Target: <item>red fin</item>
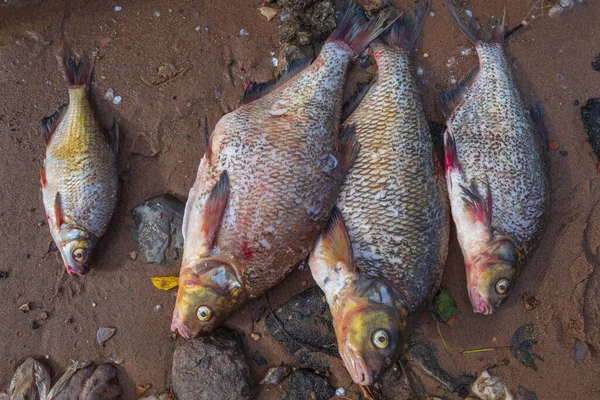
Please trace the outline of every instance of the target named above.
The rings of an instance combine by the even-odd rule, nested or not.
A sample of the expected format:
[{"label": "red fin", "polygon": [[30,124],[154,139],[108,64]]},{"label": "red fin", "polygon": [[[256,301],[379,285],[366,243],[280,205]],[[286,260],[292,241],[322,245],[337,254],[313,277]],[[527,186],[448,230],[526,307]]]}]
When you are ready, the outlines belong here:
[{"label": "red fin", "polygon": [[46,173],[44,168],[43,167],[40,171],[40,180],[43,188],[45,188],[47,185]]},{"label": "red fin", "polygon": [[343,133],[339,155],[340,160],[339,165],[343,170],[345,174],[352,168],[360,150],[360,146],[356,138],[356,129],[354,124],[351,125],[343,126]]},{"label": "red fin", "polygon": [[354,55],[358,55],[364,51],[370,43],[380,35],[386,28],[384,24],[388,17],[388,14],[383,12],[377,17],[367,22],[363,16],[361,8],[354,3],[350,3],[342,19],[330,36],[327,41],[329,42],[342,41],[349,45],[354,53]]},{"label": "red fin", "polygon": [[57,192],[56,195],[55,200],[54,207],[56,226],[59,227],[64,223],[64,214],[63,214],[61,198],[60,193]]},{"label": "red fin", "polygon": [[492,216],[492,202],[491,193],[488,182],[486,186],[486,191],[485,198],[479,191],[474,181],[469,189],[461,185],[464,194],[464,198],[467,209],[470,210],[473,215],[475,220],[480,222],[489,227],[491,226]]},{"label": "red fin", "polygon": [[218,182],[214,187],[206,203],[203,215],[203,220],[201,228],[202,238],[202,245],[210,249],[215,241],[227,204],[230,189],[227,171],[223,171]]},{"label": "red fin", "polygon": [[414,17],[410,15],[403,14],[398,20],[389,25],[392,26],[384,33],[382,35],[382,39],[389,45],[397,46],[411,52],[414,48],[425,21],[430,5],[430,0],[421,0],[416,9]]},{"label": "red fin", "polygon": [[112,149],[115,154],[118,153],[119,149],[120,133],[119,124],[120,126],[120,120],[116,118],[113,118],[113,125],[109,132],[108,133],[108,138]]},{"label": "red fin", "polygon": [[65,76],[69,88],[85,86],[87,88],[90,84],[93,68],[93,58],[91,63],[82,59],[77,62],[72,54],[69,53],[64,60]]},{"label": "red fin", "polygon": [[530,114],[535,125],[539,136],[541,140],[542,146],[544,150],[548,150],[549,146],[549,142],[548,133],[545,125],[544,118],[544,113],[542,105],[538,103],[535,107],[530,107]]},{"label": "red fin", "polygon": [[350,269],[353,269],[353,255],[349,237],[341,213],[337,207],[335,207],[331,217],[322,237],[322,248],[326,264],[328,265],[335,266],[341,262]]},{"label": "red fin", "polygon": [[62,104],[55,113],[48,117],[43,118],[41,122],[41,126],[42,132],[46,145],[48,145],[51,139],[54,132],[60,123],[67,108],[67,104]]},{"label": "red fin", "polygon": [[210,141],[211,136],[209,132],[207,117],[205,115],[204,124],[204,129],[203,134],[204,132],[205,149],[205,153],[208,161],[210,162],[211,157],[212,153],[212,148],[211,139]]},{"label": "red fin", "polygon": [[444,149],[445,147],[445,165],[446,171],[451,170],[459,169],[459,164],[456,149],[456,144],[452,134],[448,131],[446,134],[446,139]]}]

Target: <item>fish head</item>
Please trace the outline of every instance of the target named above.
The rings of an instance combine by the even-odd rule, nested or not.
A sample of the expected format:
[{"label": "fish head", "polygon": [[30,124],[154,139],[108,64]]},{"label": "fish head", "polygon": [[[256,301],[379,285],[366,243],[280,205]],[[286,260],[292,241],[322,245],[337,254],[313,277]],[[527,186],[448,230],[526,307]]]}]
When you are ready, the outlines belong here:
[{"label": "fish head", "polygon": [[475,313],[481,313],[485,315],[489,315],[507,299],[516,282],[519,272],[519,253],[515,244],[511,239],[504,237],[500,237],[491,241],[484,249],[474,260],[472,264],[468,266],[467,281],[469,296]]},{"label": "fish head", "polygon": [[67,225],[63,225],[58,233],[58,239],[55,243],[60,252],[67,271],[69,275],[84,275],[90,270],[89,261],[92,250],[97,240],[94,235],[80,228],[74,228]]},{"label": "fish head", "polygon": [[192,265],[182,267],[180,272],[178,293],[170,330],[177,331],[185,338],[193,338],[200,334],[209,333],[218,326],[231,314],[244,303],[247,298],[247,293],[236,272],[235,268],[225,260],[213,258],[200,260]]},{"label": "fish head", "polygon": [[380,279],[367,279],[359,281],[355,289],[346,295],[341,304],[340,318],[335,321],[336,335],[338,339],[338,348],[345,365],[355,383],[362,385],[370,385],[377,381],[398,358],[406,341],[408,309],[403,296],[385,281]]}]

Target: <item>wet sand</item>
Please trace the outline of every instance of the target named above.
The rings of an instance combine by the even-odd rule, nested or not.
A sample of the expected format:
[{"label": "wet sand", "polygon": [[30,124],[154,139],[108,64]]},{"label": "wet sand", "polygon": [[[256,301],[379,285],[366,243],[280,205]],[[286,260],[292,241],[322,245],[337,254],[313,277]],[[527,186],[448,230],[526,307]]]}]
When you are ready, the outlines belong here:
[{"label": "wet sand", "polygon": [[[258,11],[262,1],[231,0],[227,2],[150,0],[142,2],[28,1],[8,0],[0,5],[0,145],[3,154],[0,171],[0,270],[8,271],[9,277],[0,281],[0,387],[7,385],[16,366],[29,356],[46,358],[55,376],[62,374],[70,359],[104,361],[113,357],[123,362],[119,368],[127,399],[134,398],[133,383],[154,385],[150,394],[166,390],[175,341],[169,328],[176,291],[163,292],[151,286],[151,276],[177,275],[178,263],[172,259],[166,266],[146,265],[141,258],[132,261],[129,254],[137,249],[126,228],[132,223],[129,210],[148,198],[167,191],[185,201],[203,153],[201,122],[206,115],[213,126],[221,116],[239,105],[245,80],[264,81],[275,75],[271,52],[278,54],[277,17],[269,23]],[[489,365],[509,363],[493,369],[515,393],[519,384],[538,393],[539,399],[600,398],[598,351],[600,347],[600,259],[597,249],[600,244],[600,178],[574,102],[600,96],[600,74],[589,66],[600,50],[600,2],[589,1],[570,14],[556,19],[538,17],[508,41],[507,48],[524,99],[529,105],[539,101],[545,106],[549,135],[567,154],[551,150],[552,206],[548,230],[538,252],[523,273],[508,302],[490,317],[471,313],[462,258],[453,234],[444,282],[455,298],[460,310],[456,326],[440,329],[453,354],[445,353],[432,318],[422,314],[415,335],[435,341],[442,363],[453,372],[477,374]],[[67,100],[66,89],[56,56],[65,42],[86,55],[99,48],[91,92],[102,122],[108,128],[114,115],[121,119],[121,189],[119,202],[109,230],[95,251],[92,271],[84,277],[68,277],[58,253],[47,253],[50,237],[41,200],[39,173],[45,150],[38,123]],[[437,92],[475,67],[478,59],[441,0],[433,0],[432,15],[428,17],[414,59],[415,69],[422,66],[424,73],[419,77],[427,115],[431,120],[444,122]],[[271,365],[295,364],[281,345],[265,333],[259,342],[251,340],[253,316],[268,303],[263,297],[250,303],[225,324],[244,332],[247,356],[258,350],[270,363],[260,367],[247,357],[257,382]],[[542,359],[535,370],[521,366],[507,350],[461,355],[463,349],[507,346],[516,328],[530,322],[536,325],[539,343],[534,350]],[[268,294],[273,308],[314,283],[308,271],[298,272]],[[507,0],[509,26],[515,25],[527,15],[535,1]],[[341,362],[333,366],[329,381],[335,388],[351,384]],[[502,0],[487,0],[472,10],[475,16],[501,10]],[[101,347],[94,337],[99,326],[116,327],[116,335]],[[591,352],[583,361],[574,361],[574,341],[588,342]],[[277,388],[260,388],[258,399],[275,399],[282,392]],[[529,312],[520,297],[531,292],[540,304]],[[124,100],[117,106],[103,98],[109,87]],[[41,312],[50,313],[37,329],[30,328]],[[18,307],[31,301],[32,311],[23,314]],[[425,381],[432,394],[436,394],[436,382]],[[405,9],[414,5],[409,0],[398,2]],[[470,55],[460,55],[465,48],[471,48]]]}]

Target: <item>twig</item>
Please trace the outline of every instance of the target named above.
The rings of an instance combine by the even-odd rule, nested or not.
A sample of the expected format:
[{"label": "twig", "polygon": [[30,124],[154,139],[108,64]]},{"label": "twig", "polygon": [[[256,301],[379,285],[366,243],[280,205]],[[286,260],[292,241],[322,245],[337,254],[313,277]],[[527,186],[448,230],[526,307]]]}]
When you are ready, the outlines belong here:
[{"label": "twig", "polygon": [[493,351],[496,350],[507,349],[511,348],[508,346],[503,346],[499,347],[495,347],[485,348],[466,350],[464,350],[460,353],[463,354],[469,354],[476,353]]},{"label": "twig", "polygon": [[449,354],[452,354],[452,352],[447,344],[444,339],[442,335],[440,327],[438,322],[436,320],[436,324],[438,332],[438,333],[440,337],[444,347]]}]

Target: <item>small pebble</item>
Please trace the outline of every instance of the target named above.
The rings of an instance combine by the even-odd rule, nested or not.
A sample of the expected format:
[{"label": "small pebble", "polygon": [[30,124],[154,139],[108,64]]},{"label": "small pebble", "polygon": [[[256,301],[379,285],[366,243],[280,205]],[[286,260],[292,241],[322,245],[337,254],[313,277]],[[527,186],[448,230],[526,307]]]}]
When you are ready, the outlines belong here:
[{"label": "small pebble", "polygon": [[39,315],[39,319],[42,320],[47,320],[49,316],[50,315],[46,312],[41,312]]},{"label": "small pebble", "polygon": [[575,344],[574,353],[574,357],[576,361],[581,361],[585,360],[586,357],[589,349],[587,343],[579,342],[581,341],[576,340]]},{"label": "small pebble", "polygon": [[280,20],[283,21],[289,18],[289,14],[286,12],[282,12],[280,15]]},{"label": "small pebble", "polygon": [[39,328],[39,323],[35,320],[34,320],[29,323],[29,327],[33,330],[35,330]]},{"label": "small pebble", "polygon": [[40,227],[46,226],[45,225],[45,221],[39,221],[37,225]]},{"label": "small pebble", "polygon": [[577,98],[575,101],[574,99],[573,106],[574,106],[576,107],[580,105],[580,102]]},{"label": "small pebble", "polygon": [[45,359],[48,360],[50,359],[50,355],[48,353],[46,356],[45,354]]},{"label": "small pebble", "polygon": [[431,18],[432,17],[436,15],[435,14],[432,10],[430,13]]},{"label": "small pebble", "polygon": [[122,7],[120,6],[115,6],[114,9],[114,11],[118,12],[122,10]]},{"label": "small pebble", "polygon": [[566,157],[568,155],[568,151],[564,150],[560,150],[559,153],[562,156]]},{"label": "small pebble", "polygon": [[549,144],[549,148],[552,150],[558,150],[559,148],[559,143],[555,141],[550,141]]},{"label": "small pebble", "polygon": [[114,90],[111,88],[109,88],[106,93],[104,97],[106,100],[111,101],[113,100],[114,96]]},{"label": "small pebble", "polygon": [[453,77],[450,79],[450,83],[453,84],[453,85],[457,83],[457,79]]},{"label": "small pebble", "polygon": [[19,307],[19,310],[23,312],[29,312],[31,310],[30,305],[30,303],[28,302]]},{"label": "small pebble", "polygon": [[249,35],[248,31],[242,28],[239,33],[242,36],[247,36],[245,37],[249,36]]},{"label": "small pebble", "polygon": [[461,49],[460,53],[462,54],[460,55],[466,56],[470,55],[472,50],[471,49],[470,47],[466,47],[462,49]]},{"label": "small pebble", "polygon": [[277,67],[278,65],[278,58],[274,57],[272,59],[271,57],[271,62],[274,67]]},{"label": "small pebble", "polygon": [[156,11],[154,13],[155,18],[156,17],[160,17],[160,12]]},{"label": "small pebble", "polygon": [[251,336],[254,341],[259,341],[261,339],[261,335],[258,333],[252,333]]},{"label": "small pebble", "polygon": [[205,33],[208,33],[209,31],[209,27],[208,26],[204,28]]},{"label": "small pebble", "polygon": [[97,332],[97,340],[98,344],[103,344],[107,341],[114,335],[116,329],[112,328],[100,327],[98,331]]},{"label": "small pebble", "polygon": [[418,75],[420,76],[424,74],[424,71],[422,67],[418,67],[417,72]]},{"label": "small pebble", "polygon": [[424,58],[428,58],[429,56],[429,54],[428,53],[424,53],[423,56]]},{"label": "small pebble", "polygon": [[343,387],[339,387],[338,389],[337,387],[335,394],[337,397],[341,397],[345,396],[346,393],[344,388]]},{"label": "small pebble", "polygon": [[117,105],[121,103],[122,101],[122,97],[120,96],[115,96],[113,100],[113,104]]},{"label": "small pebble", "polygon": [[133,251],[129,253],[130,258],[135,261],[138,257],[138,256],[137,252]]},{"label": "small pebble", "polygon": [[216,99],[220,99],[222,96],[222,92],[220,90],[216,89],[215,90],[215,97]]},{"label": "small pebble", "polygon": [[196,31],[200,31],[201,29],[200,25],[199,27],[198,25],[195,29]]},{"label": "small pebble", "polygon": [[303,280],[302,282],[301,280],[301,286],[303,286],[303,287],[307,286],[307,281]]},{"label": "small pebble", "polygon": [[474,16],[473,15],[473,14],[470,10],[466,9],[468,10],[465,10],[465,14],[470,17]]},{"label": "small pebble", "polygon": [[154,311],[158,311],[157,312],[162,310],[162,305],[158,304],[154,307]]},{"label": "small pebble", "polygon": [[96,307],[97,305],[94,301],[92,304],[92,307]]},{"label": "small pebble", "polygon": [[456,61],[455,57],[452,57],[448,59],[446,65],[447,67],[451,67],[455,62]]}]

